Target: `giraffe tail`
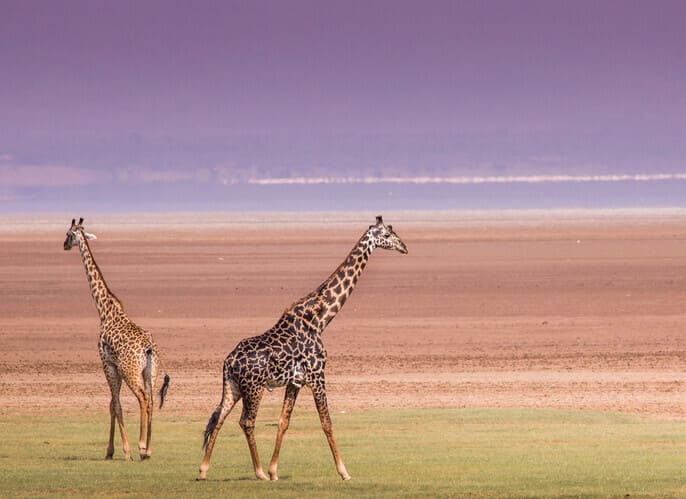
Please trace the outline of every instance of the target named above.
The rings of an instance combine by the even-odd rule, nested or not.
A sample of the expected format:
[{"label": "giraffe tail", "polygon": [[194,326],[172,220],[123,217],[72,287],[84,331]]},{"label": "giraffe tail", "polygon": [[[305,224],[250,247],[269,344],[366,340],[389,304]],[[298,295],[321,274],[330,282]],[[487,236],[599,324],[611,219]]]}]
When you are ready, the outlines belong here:
[{"label": "giraffe tail", "polygon": [[203,450],[206,450],[211,435],[218,423],[220,414],[223,406],[219,405],[216,409],[211,416],[209,420],[203,435]]},{"label": "giraffe tail", "polygon": [[159,408],[161,409],[163,406],[165,399],[166,394],[169,387],[170,379],[169,375],[165,373],[163,384],[161,388],[159,393],[160,401]]},{"label": "giraffe tail", "polygon": [[[147,348],[146,352],[146,366],[143,372],[143,375],[146,388],[151,397],[153,396],[152,389],[152,372],[153,364],[160,361],[153,348]],[[169,374],[165,373],[163,384],[159,393],[160,401],[159,408],[161,409],[163,406],[166,394],[169,386],[170,380]]]}]

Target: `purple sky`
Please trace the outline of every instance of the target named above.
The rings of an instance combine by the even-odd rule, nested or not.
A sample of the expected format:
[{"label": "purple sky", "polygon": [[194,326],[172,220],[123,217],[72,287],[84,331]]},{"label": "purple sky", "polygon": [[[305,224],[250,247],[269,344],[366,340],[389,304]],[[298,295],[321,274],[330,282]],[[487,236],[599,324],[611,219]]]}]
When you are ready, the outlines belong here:
[{"label": "purple sky", "polygon": [[193,171],[195,181],[212,181],[239,173],[238,177],[343,172],[462,174],[533,174],[686,171],[686,2],[612,1],[340,2],[58,1],[2,0],[0,25],[0,182],[30,186],[41,169],[52,168],[44,177],[58,183],[77,171],[84,182],[108,181],[125,182],[141,171],[168,182],[184,171]]}]

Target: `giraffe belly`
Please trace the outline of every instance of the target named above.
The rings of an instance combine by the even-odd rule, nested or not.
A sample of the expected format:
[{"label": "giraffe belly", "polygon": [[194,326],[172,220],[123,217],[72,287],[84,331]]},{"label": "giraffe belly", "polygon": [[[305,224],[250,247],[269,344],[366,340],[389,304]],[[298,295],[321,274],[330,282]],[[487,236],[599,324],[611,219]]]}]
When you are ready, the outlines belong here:
[{"label": "giraffe belly", "polygon": [[270,367],[265,386],[270,391],[274,388],[291,384],[301,389],[306,384],[306,366],[304,361],[300,362],[293,361],[284,366],[275,365]]}]

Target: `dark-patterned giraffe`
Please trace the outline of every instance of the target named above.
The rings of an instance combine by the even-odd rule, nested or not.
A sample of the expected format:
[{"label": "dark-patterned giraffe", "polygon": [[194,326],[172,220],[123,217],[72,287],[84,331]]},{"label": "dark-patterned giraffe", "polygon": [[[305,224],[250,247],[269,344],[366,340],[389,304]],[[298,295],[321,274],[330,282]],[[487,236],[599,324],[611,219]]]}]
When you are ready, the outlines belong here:
[{"label": "dark-patterned giraffe", "polygon": [[[123,422],[120,392],[122,380],[127,384],[137,398],[140,405],[140,427],[139,452],[141,460],[151,457],[151,438],[153,403],[153,394],[160,362],[158,347],[149,333],[135,324],[128,317],[121,302],[109,289],[97,264],[94,259],[87,241],[97,237],[84,231],[82,217],[76,225],[74,218],[64,240],[64,249],[68,250],[78,245],[99,317],[101,330],[98,345],[105,375],[111,391],[111,401],[110,406],[111,422],[106,459],[112,459],[114,452],[115,419],[118,424],[122,440],[125,459],[131,460],[130,446]],[[165,374],[164,381],[159,394],[161,409],[169,384],[169,376]]]},{"label": "dark-patterned giraffe", "polygon": [[351,478],[339,454],[333,434],[327,403],[324,372],[327,355],[322,340],[322,331],[339,311],[354,288],[373,251],[376,247],[407,253],[407,248],[390,226],[385,226],[380,215],[362,236],[342,264],[315,290],[289,307],[273,327],[261,335],[240,341],[224,362],[222,399],[208,422],[204,435],[205,454],[200,467],[198,481],[206,478],[212,452],[219,431],[225,419],[237,402],[243,399],[243,409],[239,423],[245,434],[249,447],[255,474],[260,479],[267,480],[258,455],[254,435],[255,419],[264,390],[286,385],[285,396],[277,433],[275,447],[268,470],[271,480],[278,480],[277,468],[282,439],[288,427],[293,407],[300,389],[308,385],[313,393],[315,404],[339,474],[344,481]]}]

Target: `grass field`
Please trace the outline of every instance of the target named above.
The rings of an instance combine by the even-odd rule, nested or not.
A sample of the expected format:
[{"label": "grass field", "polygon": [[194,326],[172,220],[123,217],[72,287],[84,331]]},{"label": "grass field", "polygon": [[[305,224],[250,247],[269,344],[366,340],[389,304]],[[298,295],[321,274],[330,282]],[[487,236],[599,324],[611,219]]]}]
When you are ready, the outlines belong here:
[{"label": "grass field", "polygon": [[[109,418],[104,412],[64,415],[4,415],[0,421],[0,497],[52,496],[125,496],[190,497],[231,496],[242,497],[309,497],[572,496],[686,496],[686,424],[618,414],[575,411],[441,409],[366,411],[334,415],[334,427],[341,452],[353,480],[345,483],[339,479],[315,412],[296,410],[281,453],[279,482],[261,482],[254,479],[246,442],[232,414],[220,434],[206,482],[194,481],[201,458],[201,436],[206,420],[156,413],[152,460],[145,462],[123,462],[119,439],[114,461],[104,461]],[[266,406],[258,419],[257,442],[265,468],[271,455],[279,410]],[[137,436],[136,417],[128,415],[129,435]]]}]

